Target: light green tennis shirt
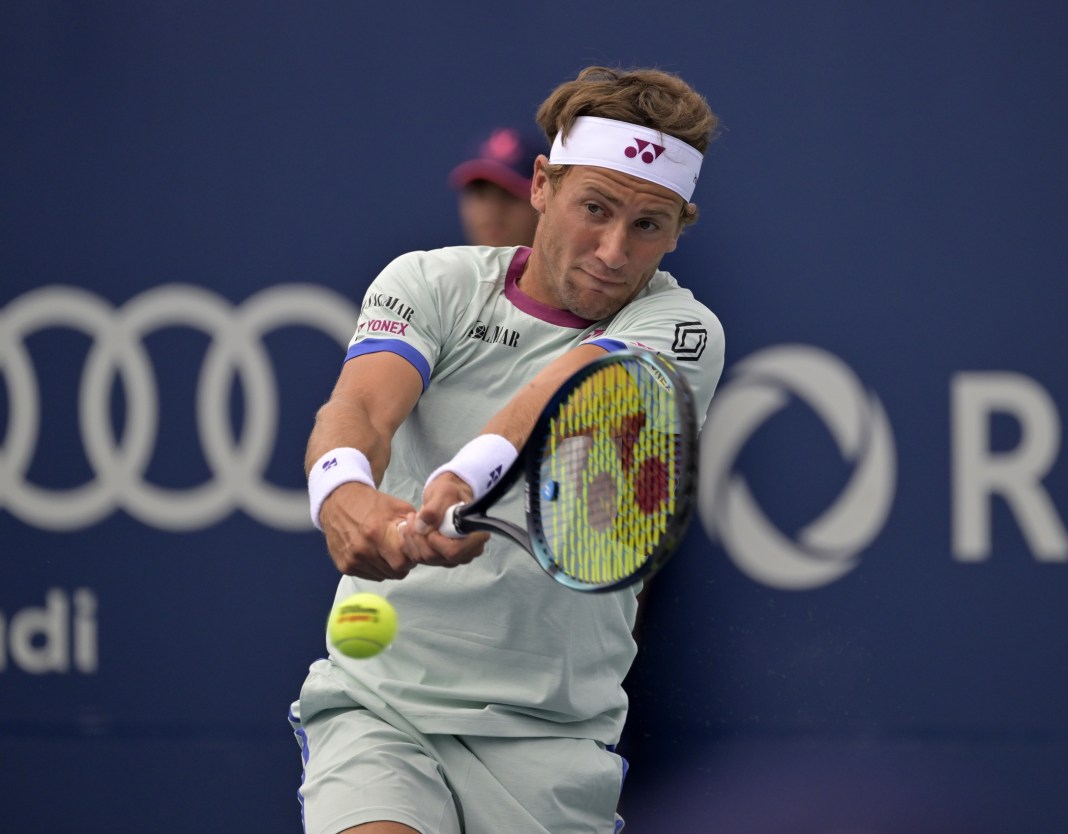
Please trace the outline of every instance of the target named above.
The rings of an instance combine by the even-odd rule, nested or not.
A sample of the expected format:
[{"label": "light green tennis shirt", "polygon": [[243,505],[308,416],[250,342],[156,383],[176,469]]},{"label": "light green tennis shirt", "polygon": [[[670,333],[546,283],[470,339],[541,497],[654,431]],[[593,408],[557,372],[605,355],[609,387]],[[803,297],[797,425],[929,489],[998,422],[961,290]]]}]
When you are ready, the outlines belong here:
[{"label": "light green tennis shirt", "polygon": [[[354,660],[335,653],[331,660],[343,669],[354,699],[368,689],[425,733],[593,738],[609,745],[619,740],[628,704],[622,683],[637,650],[632,637],[638,587],[605,594],[583,594],[552,581],[526,552],[503,536],[493,536],[480,557],[456,568],[420,566],[402,580],[376,583],[343,576],[337,590],[338,600],[361,590],[386,595],[398,613],[399,629],[391,648],[371,660]],[[379,488],[418,506],[427,475],[481,431],[485,423],[543,367],[568,350],[592,341],[610,350],[633,346],[655,351],[676,364],[690,383],[703,418],[724,365],[724,335],[718,319],[667,273],[659,270],[640,294],[614,317],[594,323],[539,303],[524,294],[519,283],[530,249],[522,248],[456,247],[402,255],[387,266],[368,289],[346,359],[385,349],[406,358],[422,375],[424,391],[415,409],[393,437],[391,463]],[[492,512],[525,527],[520,484]],[[313,709],[316,694],[306,685],[301,709]]]}]

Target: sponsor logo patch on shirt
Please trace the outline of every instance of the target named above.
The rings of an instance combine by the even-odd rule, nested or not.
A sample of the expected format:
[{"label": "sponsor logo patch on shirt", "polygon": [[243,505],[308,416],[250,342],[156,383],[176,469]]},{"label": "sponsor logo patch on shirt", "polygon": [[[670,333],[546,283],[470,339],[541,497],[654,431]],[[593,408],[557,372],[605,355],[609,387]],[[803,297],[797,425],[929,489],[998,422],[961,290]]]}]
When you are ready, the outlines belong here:
[{"label": "sponsor logo patch on shirt", "polygon": [[679,322],[675,326],[675,335],[672,350],[677,361],[697,361],[704,352],[708,338],[707,328],[700,321]]},{"label": "sponsor logo patch on shirt", "polygon": [[377,309],[386,309],[391,311],[406,322],[411,322],[414,314],[414,309],[395,296],[388,295],[383,293],[372,293],[366,299],[364,305],[364,310]]},{"label": "sponsor logo patch on shirt", "polygon": [[468,332],[468,338],[477,339],[487,343],[504,345],[515,349],[519,345],[520,335],[518,331],[496,325],[491,326],[479,321]]}]

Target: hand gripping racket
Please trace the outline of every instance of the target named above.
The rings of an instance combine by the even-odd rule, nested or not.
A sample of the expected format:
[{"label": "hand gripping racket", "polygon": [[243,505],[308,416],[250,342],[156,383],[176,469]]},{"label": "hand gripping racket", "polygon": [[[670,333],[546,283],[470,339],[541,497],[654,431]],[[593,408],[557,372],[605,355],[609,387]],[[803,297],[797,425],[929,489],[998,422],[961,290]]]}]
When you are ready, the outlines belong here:
[{"label": "hand gripping racket", "polygon": [[[552,578],[570,588],[590,592],[611,591],[633,584],[662,566],[678,546],[692,517],[696,481],[697,435],[695,406],[689,386],[672,364],[651,353],[620,349],[586,365],[566,381],[548,402],[514,464],[486,494],[472,503],[452,506],[439,528],[442,533],[455,538],[478,530],[504,534],[526,549]],[[487,514],[522,474],[525,481],[526,529]]]}]

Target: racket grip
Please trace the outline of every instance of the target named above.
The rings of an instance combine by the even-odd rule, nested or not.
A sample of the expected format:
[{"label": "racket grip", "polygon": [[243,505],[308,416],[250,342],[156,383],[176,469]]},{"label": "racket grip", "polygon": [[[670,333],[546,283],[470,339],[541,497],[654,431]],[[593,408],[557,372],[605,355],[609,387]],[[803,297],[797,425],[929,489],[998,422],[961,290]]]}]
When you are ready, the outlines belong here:
[{"label": "racket grip", "polygon": [[460,530],[458,510],[465,505],[461,502],[453,505],[447,510],[439,526],[439,532],[446,537],[455,539],[462,538],[467,535]]}]

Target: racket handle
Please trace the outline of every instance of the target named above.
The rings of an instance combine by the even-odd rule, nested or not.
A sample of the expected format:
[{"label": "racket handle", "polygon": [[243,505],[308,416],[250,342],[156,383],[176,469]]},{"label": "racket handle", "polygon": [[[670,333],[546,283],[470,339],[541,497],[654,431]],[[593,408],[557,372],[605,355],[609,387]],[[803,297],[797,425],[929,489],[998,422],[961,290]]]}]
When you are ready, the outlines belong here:
[{"label": "racket handle", "polygon": [[462,502],[453,505],[447,510],[439,527],[439,532],[446,537],[456,539],[463,538],[466,534],[461,531],[459,527],[459,523],[458,510],[464,506]]}]

